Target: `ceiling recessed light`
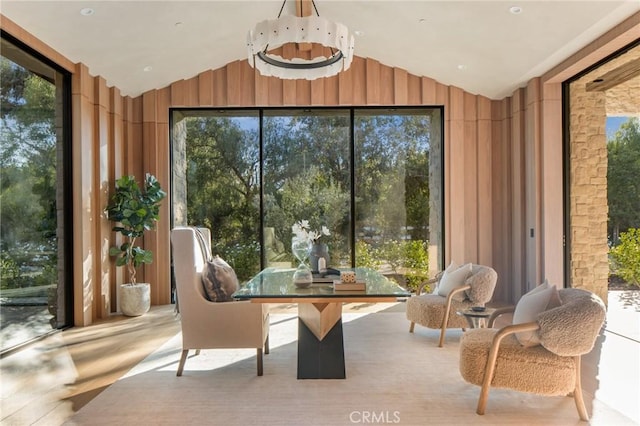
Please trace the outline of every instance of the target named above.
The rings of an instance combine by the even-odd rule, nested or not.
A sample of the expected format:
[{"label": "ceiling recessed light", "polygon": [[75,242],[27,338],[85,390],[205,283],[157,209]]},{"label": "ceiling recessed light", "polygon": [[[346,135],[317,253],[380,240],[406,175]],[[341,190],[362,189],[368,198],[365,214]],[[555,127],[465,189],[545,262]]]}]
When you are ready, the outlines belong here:
[{"label": "ceiling recessed light", "polygon": [[460,65],[457,65],[457,69],[459,70],[463,70],[466,69],[466,66],[462,64],[458,64]]},{"label": "ceiling recessed light", "polygon": [[152,70],[153,69],[152,66],[145,66],[143,69],[143,71],[148,72]]},{"label": "ceiling recessed light", "polygon": [[180,27],[183,26],[183,22],[179,22],[181,21],[177,22],[173,25],[176,27]]},{"label": "ceiling recessed light", "polygon": [[357,36],[363,36],[364,34],[364,32],[359,30],[355,30],[354,33]]},{"label": "ceiling recessed light", "polygon": [[95,13],[94,9],[90,8],[83,8],[80,10],[80,14],[84,16],[90,16],[94,14]]},{"label": "ceiling recessed light", "polygon": [[425,23],[426,21],[426,19],[425,18],[422,18],[418,19],[418,22],[421,23]]},{"label": "ceiling recessed light", "polygon": [[523,9],[521,7],[517,6],[513,6],[508,10],[513,14],[517,14],[515,15],[522,13]]}]

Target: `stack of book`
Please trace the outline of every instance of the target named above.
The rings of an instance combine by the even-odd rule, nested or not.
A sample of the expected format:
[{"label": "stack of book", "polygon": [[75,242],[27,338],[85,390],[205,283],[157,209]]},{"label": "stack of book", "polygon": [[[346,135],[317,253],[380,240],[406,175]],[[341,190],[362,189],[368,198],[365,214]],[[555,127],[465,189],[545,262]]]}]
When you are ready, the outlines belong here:
[{"label": "stack of book", "polygon": [[357,280],[354,282],[344,282],[340,280],[333,280],[333,287],[335,291],[361,291],[366,290],[366,285],[365,281],[361,280]]}]

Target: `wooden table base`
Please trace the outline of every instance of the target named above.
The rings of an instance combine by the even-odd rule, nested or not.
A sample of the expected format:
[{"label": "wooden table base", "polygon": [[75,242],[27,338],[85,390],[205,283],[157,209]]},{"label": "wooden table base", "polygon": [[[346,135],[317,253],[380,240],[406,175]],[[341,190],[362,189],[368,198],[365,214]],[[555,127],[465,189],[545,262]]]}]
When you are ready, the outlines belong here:
[{"label": "wooden table base", "polygon": [[341,317],[342,303],[300,303],[298,307],[299,313],[298,336],[298,379],[346,379],[345,366],[343,332]]}]

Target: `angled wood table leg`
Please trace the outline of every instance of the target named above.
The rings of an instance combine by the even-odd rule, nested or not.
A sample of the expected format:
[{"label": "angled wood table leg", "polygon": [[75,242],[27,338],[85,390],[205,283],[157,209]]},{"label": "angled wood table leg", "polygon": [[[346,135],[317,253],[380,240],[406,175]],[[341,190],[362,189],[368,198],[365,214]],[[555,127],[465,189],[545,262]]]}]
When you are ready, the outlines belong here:
[{"label": "angled wood table leg", "polygon": [[342,302],[329,302],[327,303],[298,303],[299,324],[298,331],[298,379],[346,379],[345,367],[343,333],[341,317]]}]

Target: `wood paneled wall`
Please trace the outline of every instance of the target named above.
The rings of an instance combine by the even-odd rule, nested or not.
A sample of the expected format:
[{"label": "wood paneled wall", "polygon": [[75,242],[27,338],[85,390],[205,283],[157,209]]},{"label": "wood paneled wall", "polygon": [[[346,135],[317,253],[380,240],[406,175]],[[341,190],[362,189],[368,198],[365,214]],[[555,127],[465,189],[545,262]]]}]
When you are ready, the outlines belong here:
[{"label": "wood paneled wall", "polygon": [[[144,168],[155,174],[162,182],[169,181],[170,167],[168,161],[169,107],[337,106],[444,106],[445,165],[445,262],[475,262],[493,266],[499,273],[498,297],[508,301],[512,293],[507,287],[513,282],[512,247],[525,241],[522,237],[513,238],[512,227],[502,226],[512,220],[514,211],[523,216],[524,200],[502,192],[514,189],[510,182],[519,182],[518,189],[524,185],[524,151],[515,149],[519,166],[512,167],[510,134],[521,135],[518,143],[522,143],[525,105],[508,101],[493,101],[485,97],[474,95],[456,87],[443,85],[430,78],[411,75],[404,70],[387,66],[373,59],[356,57],[348,71],[330,78],[314,80],[284,80],[260,75],[245,60],[232,62],[220,69],[206,71],[187,80],[178,81],[165,88],[149,91],[141,96],[143,108],[143,122]],[[169,255],[160,242],[150,242],[158,254],[159,263],[169,265]],[[160,223],[157,239],[169,234],[168,222]],[[147,271],[148,277],[165,276],[165,271]],[[515,112],[505,108],[505,104],[520,107]],[[512,129],[514,116],[520,119]],[[520,201],[518,205],[509,204],[515,199]],[[523,227],[521,220],[513,225]],[[168,293],[168,287],[160,290]]]}]

